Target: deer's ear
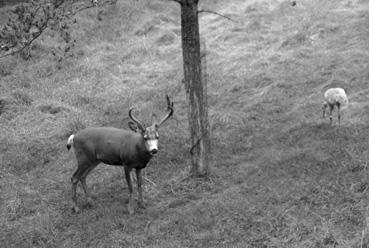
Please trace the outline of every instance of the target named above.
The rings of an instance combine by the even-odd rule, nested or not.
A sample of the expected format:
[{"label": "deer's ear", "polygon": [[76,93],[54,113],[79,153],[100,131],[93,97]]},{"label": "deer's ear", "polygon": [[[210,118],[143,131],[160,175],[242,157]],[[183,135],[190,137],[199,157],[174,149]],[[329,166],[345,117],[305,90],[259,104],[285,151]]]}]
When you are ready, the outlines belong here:
[{"label": "deer's ear", "polygon": [[129,123],[128,121],[128,125],[131,130],[135,132],[138,132],[139,131],[138,127],[135,123],[130,121]]}]

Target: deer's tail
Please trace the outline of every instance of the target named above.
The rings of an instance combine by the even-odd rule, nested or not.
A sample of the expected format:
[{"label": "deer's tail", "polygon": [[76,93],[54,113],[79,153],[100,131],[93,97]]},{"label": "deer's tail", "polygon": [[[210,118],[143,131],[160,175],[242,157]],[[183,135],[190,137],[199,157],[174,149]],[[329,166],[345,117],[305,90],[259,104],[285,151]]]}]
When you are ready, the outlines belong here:
[{"label": "deer's tail", "polygon": [[67,144],[67,149],[70,150],[71,146],[72,148],[74,137],[75,136],[73,133],[68,139]]}]

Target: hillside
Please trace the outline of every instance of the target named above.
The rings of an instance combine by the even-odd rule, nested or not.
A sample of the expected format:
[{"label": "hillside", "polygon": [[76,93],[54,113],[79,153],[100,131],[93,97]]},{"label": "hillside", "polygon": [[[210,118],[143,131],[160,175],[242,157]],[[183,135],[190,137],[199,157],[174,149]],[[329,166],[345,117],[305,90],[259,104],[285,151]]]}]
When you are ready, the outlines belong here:
[{"label": "hillside", "polygon": [[[78,16],[72,35],[77,41],[70,56],[60,61],[48,51],[58,47],[58,41],[48,32],[33,47],[31,60],[25,61],[16,56],[0,60],[0,247],[299,247],[369,247],[368,214],[369,109],[369,5],[367,0],[300,0],[293,8],[289,1],[273,0],[201,0],[200,8],[216,11],[230,17],[233,21],[212,14],[200,13],[201,38],[206,42],[206,51],[212,144],[212,171],[208,178],[196,179],[187,177],[190,162],[186,102],[183,84],[180,26],[180,9],[176,4],[163,0],[144,1],[118,0],[117,5],[104,10],[97,20],[98,10],[92,8]],[[152,111],[161,116],[165,111],[165,93],[174,97],[175,115],[160,130],[160,151],[145,171],[144,199],[148,208],[130,216],[126,206],[128,191],[122,168],[100,165],[86,179],[95,203],[92,207],[85,206],[83,192],[79,188],[79,202],[83,208],[80,214],[71,213],[70,179],[76,167],[75,155],[65,149],[67,136],[87,126],[111,126],[127,128],[129,106],[137,106],[139,118],[149,123]],[[351,103],[343,112],[342,123],[338,126],[336,117],[332,127],[321,116],[322,95],[329,87],[344,87]]]}]

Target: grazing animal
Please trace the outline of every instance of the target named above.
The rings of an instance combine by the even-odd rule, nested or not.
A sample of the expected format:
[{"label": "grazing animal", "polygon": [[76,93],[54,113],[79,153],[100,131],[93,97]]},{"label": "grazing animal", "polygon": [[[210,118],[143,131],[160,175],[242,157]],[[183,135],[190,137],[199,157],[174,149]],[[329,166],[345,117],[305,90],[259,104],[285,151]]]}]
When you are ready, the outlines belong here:
[{"label": "grazing animal", "polygon": [[340,88],[329,88],[324,94],[324,102],[322,107],[323,113],[323,118],[325,118],[325,112],[327,107],[329,107],[329,112],[330,124],[332,124],[332,111],[334,110],[335,106],[337,106],[338,112],[338,123],[340,124],[341,117],[340,110],[348,106],[348,98],[344,89]]},{"label": "grazing animal", "polygon": [[78,166],[71,179],[72,185],[72,200],[73,210],[78,213],[80,210],[77,204],[76,188],[79,181],[80,181],[89,204],[93,204],[87,188],[86,181],[87,175],[101,162],[109,165],[124,166],[125,176],[128,185],[129,195],[128,210],[130,214],[134,214],[133,200],[132,196],[133,192],[132,184],[130,174],[131,170],[135,169],[137,181],[138,195],[138,204],[144,208],[142,193],[142,181],[141,170],[146,167],[151,158],[158,152],[158,129],[173,113],[173,104],[167,95],[168,113],[159,121],[156,120],[156,116],[153,114],[152,126],[146,127],[132,115],[133,107],[129,111],[129,116],[133,122],[128,123],[131,130],[126,130],[110,127],[93,127],[84,129],[69,137],[67,144],[68,151],[73,145]]}]

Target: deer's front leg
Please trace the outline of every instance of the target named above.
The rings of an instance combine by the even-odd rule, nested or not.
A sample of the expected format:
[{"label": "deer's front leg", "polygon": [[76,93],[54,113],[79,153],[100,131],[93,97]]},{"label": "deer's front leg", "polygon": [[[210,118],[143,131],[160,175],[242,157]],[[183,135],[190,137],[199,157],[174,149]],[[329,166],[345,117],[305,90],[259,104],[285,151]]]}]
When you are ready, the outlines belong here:
[{"label": "deer's front leg", "polygon": [[143,202],[142,185],[142,178],[141,169],[136,169],[137,186],[138,190],[138,204],[141,208],[145,208],[144,202]]},{"label": "deer's front leg", "polygon": [[125,175],[129,191],[129,197],[128,208],[129,214],[134,214],[133,197],[133,189],[130,174],[131,169],[126,166],[124,167],[125,171]]},{"label": "deer's front leg", "polygon": [[330,125],[332,125],[332,121],[333,117],[332,114],[334,107],[335,106],[331,107],[333,106],[329,106],[329,111]]}]

